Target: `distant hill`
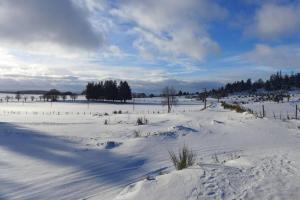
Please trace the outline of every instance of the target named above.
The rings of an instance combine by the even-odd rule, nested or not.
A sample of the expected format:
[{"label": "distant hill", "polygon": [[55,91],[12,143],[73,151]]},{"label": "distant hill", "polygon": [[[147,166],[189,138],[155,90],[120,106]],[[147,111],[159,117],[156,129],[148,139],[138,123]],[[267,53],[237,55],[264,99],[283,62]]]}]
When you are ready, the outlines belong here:
[{"label": "distant hill", "polygon": [[49,91],[39,90],[24,90],[20,91],[0,91],[0,93],[9,93],[16,94],[18,92],[21,94],[31,94],[42,95],[48,92]]}]

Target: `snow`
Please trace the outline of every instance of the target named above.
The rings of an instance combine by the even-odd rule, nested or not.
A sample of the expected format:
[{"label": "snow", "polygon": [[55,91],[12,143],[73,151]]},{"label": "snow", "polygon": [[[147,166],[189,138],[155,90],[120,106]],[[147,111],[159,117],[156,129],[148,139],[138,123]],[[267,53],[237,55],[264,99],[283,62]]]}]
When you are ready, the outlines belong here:
[{"label": "snow", "polygon": [[[247,113],[238,113],[224,109],[215,101],[209,101],[210,107],[204,111],[202,103],[192,100],[181,98],[173,113],[166,113],[166,108],[159,105],[160,98],[137,100],[134,109],[131,104],[87,103],[58,102],[54,103],[44,102],[7,102],[0,103],[0,199],[147,199],[297,199],[300,195],[300,120],[280,120],[269,117],[261,119]],[[196,164],[187,169],[176,171],[169,158],[169,151],[178,151],[184,144],[196,152]],[[149,124],[139,126],[135,123],[138,117],[148,118]],[[273,110],[280,109],[281,104],[264,103],[265,106],[272,105]],[[112,114],[120,109],[123,114]],[[250,106],[257,104],[248,100]]]},{"label": "snow", "polygon": [[296,117],[296,105],[298,105],[298,115],[299,117],[300,109],[300,94],[291,92],[293,94],[292,95],[289,101],[288,101],[286,97],[283,102],[278,102],[280,103],[269,101],[259,101],[259,95],[258,97],[246,95],[234,95],[225,98],[221,100],[230,103],[240,103],[243,107],[251,109],[253,112],[259,116],[262,116],[263,110],[263,105],[264,107],[265,113],[265,117],[269,118],[278,119],[291,119]]}]

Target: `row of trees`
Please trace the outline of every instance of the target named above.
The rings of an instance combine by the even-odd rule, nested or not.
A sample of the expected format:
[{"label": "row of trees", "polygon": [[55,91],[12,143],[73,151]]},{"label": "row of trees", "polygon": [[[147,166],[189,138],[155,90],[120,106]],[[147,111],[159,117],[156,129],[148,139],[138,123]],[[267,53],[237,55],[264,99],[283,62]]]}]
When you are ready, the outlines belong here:
[{"label": "row of trees", "polygon": [[210,91],[209,90],[209,95],[212,96],[221,97],[226,96],[231,93],[240,92],[248,92],[252,93],[257,92],[257,90],[263,89],[266,91],[271,91],[288,90],[292,88],[300,88],[300,73],[293,74],[289,75],[283,75],[281,74],[283,73],[279,72],[275,74],[272,74],[268,80],[264,81],[262,79],[256,80],[258,81],[252,82],[250,78],[246,81],[243,80],[234,82],[235,83],[229,83],[224,86],[226,87],[222,87],[216,90],[214,89]]},{"label": "row of trees", "polygon": [[[21,94],[21,92],[16,92],[15,96],[10,96],[8,95],[4,97],[4,99],[7,102],[15,100],[19,102],[21,101],[26,102],[29,100],[32,102],[35,101],[56,101],[60,99],[64,101],[68,99],[68,98],[74,101],[78,98],[78,94],[70,92],[61,92],[55,89],[53,89],[40,96],[33,96],[35,95],[29,96],[25,94]],[[0,98],[0,102],[4,101],[3,100],[2,98]]]},{"label": "row of trees", "polygon": [[60,98],[64,101],[66,100],[68,96],[69,96],[72,101],[74,101],[78,98],[78,94],[70,92],[59,92],[61,91],[54,89],[52,89],[46,93],[42,96],[39,97],[41,98],[45,101],[56,101]]},{"label": "row of trees", "polygon": [[295,88],[300,88],[300,73],[288,75],[282,75],[281,71],[276,73],[277,74],[272,74],[268,80],[264,81],[261,79],[257,80],[257,81],[252,83],[251,79],[249,79],[245,82],[242,80],[231,84],[227,84],[225,87],[225,91],[230,93],[235,92],[250,91],[254,91],[254,92],[260,89],[264,89],[267,91],[288,90],[294,87]]},{"label": "row of trees", "polygon": [[91,82],[87,84],[85,92],[86,99],[91,100],[109,100],[115,102],[113,101],[118,100],[124,102],[125,102],[132,99],[132,94],[131,89],[127,81],[121,81],[118,83],[117,81],[109,80],[105,80],[107,81],[95,82]]},{"label": "row of trees", "polygon": [[[40,101],[56,101],[60,98],[64,101],[66,100],[69,95],[69,97],[70,99],[74,101],[78,98],[78,94],[70,92],[60,92],[60,91],[55,89],[51,89],[51,90],[45,93],[45,94],[38,97]],[[19,102],[22,98],[22,96],[20,92],[17,92],[15,96],[15,99]],[[34,96],[32,96],[30,97],[31,101],[35,101],[33,100],[38,99]],[[26,103],[28,97],[25,95],[23,98]],[[13,97],[6,97],[6,100],[11,98]]]},{"label": "row of trees", "polygon": [[[156,94],[156,95],[152,93],[148,95],[145,93],[132,93],[132,97],[135,98],[147,98],[147,97],[151,98],[156,97],[160,97],[164,95],[162,94]],[[186,96],[193,95],[197,95],[200,93],[198,92],[194,93],[190,92],[184,92],[180,90],[177,93],[176,91],[176,96]]]}]

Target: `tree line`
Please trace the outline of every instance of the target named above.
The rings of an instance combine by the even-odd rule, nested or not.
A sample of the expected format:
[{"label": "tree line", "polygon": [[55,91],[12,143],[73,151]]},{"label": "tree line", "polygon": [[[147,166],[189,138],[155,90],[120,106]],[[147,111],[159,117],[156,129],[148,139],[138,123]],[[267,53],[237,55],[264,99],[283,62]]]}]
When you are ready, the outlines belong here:
[{"label": "tree line", "polygon": [[106,100],[113,101],[113,102],[117,100],[120,101],[125,102],[132,99],[132,94],[131,89],[127,81],[121,81],[118,83],[117,81],[109,80],[105,80],[107,81],[93,82],[89,82],[86,86],[86,88],[84,92],[87,100]]},{"label": "tree line", "polygon": [[[48,91],[43,91],[44,94],[39,96],[33,96],[35,95],[29,96],[28,95],[28,94],[23,91],[19,91],[15,92],[15,97],[11,96],[8,95],[4,97],[5,102],[13,101],[13,99],[17,100],[19,103],[21,100],[26,103],[29,98],[32,102],[35,101],[45,101],[43,102],[49,101],[53,101],[51,102],[57,101],[60,99],[64,101],[68,99],[68,97],[73,101],[74,101],[78,98],[78,94],[69,91],[65,92],[61,92],[61,91],[54,89],[52,89]],[[4,100],[1,98],[0,97],[0,102],[2,102]],[[33,94],[35,93],[30,93]]]},{"label": "tree line", "polygon": [[245,92],[254,93],[258,91],[259,90],[263,89],[266,91],[277,91],[282,90],[286,91],[291,89],[292,88],[300,88],[300,73],[296,73],[296,74],[293,73],[289,75],[288,74],[282,75],[281,71],[276,73],[277,74],[272,74],[268,80],[264,81],[261,78],[254,82],[253,83],[251,79],[245,80],[237,81],[233,83],[229,83],[225,85],[225,86],[218,89],[209,90],[208,95],[212,96],[221,97],[227,96],[229,94],[237,92]]},{"label": "tree line", "polygon": [[51,90],[47,92],[42,96],[39,97],[41,98],[45,101],[57,101],[60,97],[64,102],[67,98],[68,95],[72,101],[74,101],[78,98],[78,94],[74,93],[67,91],[69,92],[62,92],[58,90],[55,89],[51,89]]}]

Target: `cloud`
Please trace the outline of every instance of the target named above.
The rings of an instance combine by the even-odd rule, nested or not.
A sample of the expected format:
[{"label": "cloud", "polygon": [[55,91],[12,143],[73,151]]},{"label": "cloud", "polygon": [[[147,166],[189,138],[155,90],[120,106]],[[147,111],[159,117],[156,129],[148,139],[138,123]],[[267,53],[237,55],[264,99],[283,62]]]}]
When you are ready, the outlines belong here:
[{"label": "cloud", "polygon": [[87,70],[82,66],[71,69],[57,68],[48,68],[47,66],[25,65],[26,67],[21,66],[7,67],[0,66],[0,90],[22,90],[26,89],[47,90],[54,88],[61,90],[70,90],[78,92],[83,90],[87,82],[92,81],[109,80],[107,79],[120,80],[127,80],[131,85],[135,92],[159,93],[163,87],[172,85],[179,90],[198,92],[204,88],[210,88],[219,87],[221,83],[214,81],[188,81],[172,79],[173,74],[161,69],[153,69],[151,70],[140,67],[124,67],[110,66],[88,65],[84,65],[90,70]]},{"label": "cloud", "polygon": [[95,31],[90,23],[88,19],[89,15],[88,11],[82,9],[70,0],[53,0],[49,1],[31,0],[22,1],[18,0],[2,0],[0,3],[0,39],[2,44],[6,43],[10,46],[11,44],[37,46],[37,44],[46,46],[52,43],[53,44],[64,48],[73,49],[94,50],[100,48],[102,37],[101,33]]},{"label": "cloud", "polygon": [[1,85],[0,90],[3,91],[8,91],[29,90],[49,90],[55,88],[64,91],[69,90],[67,91],[81,92],[85,84],[85,82],[81,80],[76,77],[69,76],[61,77],[37,76],[20,76],[10,75],[0,76],[0,83]]},{"label": "cloud", "polygon": [[[189,66],[185,68],[176,67],[175,69],[171,70],[167,68],[155,67],[148,68],[141,66],[106,65],[98,62],[92,63],[76,59],[52,59],[52,57],[43,56],[33,57],[29,54],[23,55],[19,52],[11,52],[0,47],[0,90],[15,90],[32,89],[47,90],[52,88],[56,88],[62,90],[82,91],[88,81],[96,81],[108,79],[125,80],[129,81],[132,85],[134,91],[141,92],[146,92],[159,93],[162,88],[167,85],[171,85],[178,89],[189,91],[197,91],[204,87],[209,88],[218,85],[213,82],[206,81],[202,82],[193,80],[187,81],[179,80],[188,74],[193,74],[199,70],[199,67]],[[120,50],[114,46],[109,47],[111,54],[120,54]]]},{"label": "cloud", "polygon": [[156,57],[156,59],[158,54],[161,57],[167,57],[170,59],[176,59],[182,57],[187,57],[198,60],[202,60],[207,54],[219,51],[219,46],[209,35],[207,31],[207,22],[213,20],[218,20],[226,17],[227,11],[212,1],[202,0],[172,1],[174,0],[126,0],[124,1],[119,1],[120,5],[111,11],[111,14],[118,17],[125,22],[128,22],[132,24],[131,33],[137,37],[134,43],[134,47],[143,55],[147,58]]},{"label": "cloud", "polygon": [[165,86],[173,86],[177,91],[182,90],[182,91],[197,92],[203,91],[206,87],[206,89],[211,89],[221,87],[223,84],[219,82],[215,81],[187,81],[172,79],[166,79],[166,80],[154,82],[148,81],[129,81],[129,82],[132,86],[135,92],[142,92],[159,94],[161,91]]},{"label": "cloud", "polygon": [[[16,79],[15,75],[6,75],[0,77],[0,90],[5,91],[30,90],[49,90],[54,88],[58,89],[62,91],[67,91],[82,92],[87,82],[78,77],[74,76],[59,76],[55,77],[39,76],[20,76]],[[168,79],[163,81],[153,82],[149,81],[133,80],[128,81],[134,92],[144,92],[149,94],[152,93],[159,94],[163,87],[172,85],[178,90],[194,92],[201,91],[205,88],[210,89],[217,88],[223,85],[218,82],[208,81],[190,82],[171,79]]]},{"label": "cloud", "polygon": [[300,46],[294,45],[283,45],[271,46],[263,44],[257,44],[254,50],[251,51],[246,53],[241,56],[242,59],[245,59],[252,63],[257,65],[270,67],[274,69],[299,69],[300,67]]},{"label": "cloud", "polygon": [[256,12],[251,26],[247,30],[248,34],[253,34],[257,36],[262,39],[275,39],[294,35],[299,34],[300,30],[300,3],[279,3],[277,0],[277,3],[268,3],[262,4]]}]

